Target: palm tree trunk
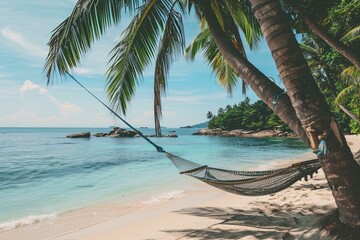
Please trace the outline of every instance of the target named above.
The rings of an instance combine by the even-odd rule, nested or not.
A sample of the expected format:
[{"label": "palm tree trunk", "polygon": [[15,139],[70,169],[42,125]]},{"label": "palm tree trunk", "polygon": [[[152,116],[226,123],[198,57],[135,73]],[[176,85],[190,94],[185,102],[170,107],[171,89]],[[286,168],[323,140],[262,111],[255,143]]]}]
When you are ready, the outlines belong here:
[{"label": "palm tree trunk", "polygon": [[334,49],[347,59],[353,64],[360,70],[360,56],[356,54],[355,55],[356,51],[352,50],[352,49],[333,37],[324,27],[319,24],[302,10],[301,8],[291,1],[285,1],[288,2],[291,6],[292,10],[299,15],[299,16],[308,27],[313,32],[329,45],[331,47]]},{"label": "palm tree trunk", "polygon": [[329,107],[316,84],[313,78],[289,24],[288,16],[284,13],[280,4],[279,0],[250,0],[256,17],[259,21],[262,32],[268,44],[280,75],[283,81],[297,116],[301,123],[305,128],[313,142],[318,142],[315,138],[323,133],[327,133],[326,143],[329,151],[324,157],[320,157],[319,159],[339,210],[340,216],[340,220],[344,223],[352,227],[360,227],[360,188],[357,186],[360,181],[360,166],[356,163],[343,135],[338,130],[331,118]]},{"label": "palm tree trunk", "polygon": [[342,111],[343,111],[350,117],[354,120],[358,122],[359,124],[360,122],[360,118],[354,114],[344,106],[342,104],[338,104],[338,105]]},{"label": "palm tree trunk", "polygon": [[337,93],[337,91],[335,86],[335,82],[333,78],[331,73],[330,72],[329,67],[325,64],[323,67],[325,73],[327,77],[328,85],[329,88],[333,94],[336,99]]},{"label": "palm tree trunk", "polygon": [[[297,118],[294,109],[291,104],[289,97],[285,94],[282,94],[283,90],[280,88],[253,65],[249,62],[237,48],[233,46],[230,40],[223,31],[214,14],[209,4],[208,0],[198,0],[197,3],[201,8],[215,42],[219,50],[226,60],[239,75],[239,76],[256,94],[262,100],[276,113],[283,122],[288,125],[290,129],[294,131],[306,144],[310,145],[309,139],[300,122]],[[275,106],[274,104],[274,98],[281,95]]]}]

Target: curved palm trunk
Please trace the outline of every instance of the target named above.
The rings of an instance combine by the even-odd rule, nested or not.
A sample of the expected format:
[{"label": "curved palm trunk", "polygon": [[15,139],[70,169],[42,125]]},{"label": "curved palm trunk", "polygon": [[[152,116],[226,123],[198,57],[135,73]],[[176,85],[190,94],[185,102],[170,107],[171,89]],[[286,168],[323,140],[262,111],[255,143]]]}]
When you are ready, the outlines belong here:
[{"label": "curved palm trunk", "polygon": [[[240,78],[255,92],[257,96],[265,102],[279,117],[283,121],[307,144],[310,145],[309,139],[300,122],[297,118],[294,109],[291,104],[289,97],[285,94],[282,94],[283,90],[281,89],[246,59],[238,49],[233,46],[229,38],[227,38],[216,18],[207,0],[198,0],[197,3],[201,8],[215,42],[219,50],[226,60],[239,75]],[[275,97],[280,95],[281,94],[275,107],[273,103]]]},{"label": "curved palm trunk", "polygon": [[335,82],[330,72],[329,67],[325,64],[323,67],[325,73],[327,77],[328,82],[328,86],[333,94],[336,99],[337,93],[337,91],[335,86]]},{"label": "curved palm trunk", "polygon": [[285,1],[289,3],[290,3],[291,7],[300,17],[304,22],[310,29],[313,32],[323,40],[331,47],[334,49],[347,59],[359,69],[360,69],[360,56],[354,53],[356,52],[338,40],[333,37],[327,30],[315,21],[310,16],[303,12],[303,10],[291,1]]},{"label": "curved palm trunk", "polygon": [[338,104],[338,105],[342,111],[343,111],[350,117],[354,120],[358,122],[359,124],[360,122],[360,118],[354,114],[344,106],[342,104]]},{"label": "curved palm trunk", "polygon": [[311,74],[307,64],[291,29],[289,25],[289,20],[283,11],[278,0],[250,0],[253,7],[254,12],[260,23],[261,29],[270,48],[278,70],[283,81],[297,116],[313,141],[313,149],[317,146],[317,141],[316,137],[324,132],[327,133],[326,143],[330,152],[324,157],[319,158],[326,177],[339,210],[341,222],[353,227],[360,227],[360,188],[357,186],[360,181],[360,166],[356,163],[343,135],[338,130],[331,118],[329,107],[325,101]]}]

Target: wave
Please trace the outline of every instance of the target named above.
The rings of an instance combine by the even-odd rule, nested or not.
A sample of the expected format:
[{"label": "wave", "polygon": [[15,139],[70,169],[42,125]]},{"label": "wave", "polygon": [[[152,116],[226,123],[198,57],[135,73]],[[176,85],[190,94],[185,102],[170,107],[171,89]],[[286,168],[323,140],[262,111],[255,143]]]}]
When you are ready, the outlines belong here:
[{"label": "wave", "polygon": [[185,191],[183,190],[174,190],[176,191],[172,191],[164,193],[155,197],[153,197],[146,201],[143,201],[142,204],[148,206],[152,206],[161,204],[173,199],[178,198],[184,196]]},{"label": "wave", "polygon": [[4,231],[13,230],[23,226],[31,225],[42,221],[55,219],[57,215],[56,213],[51,213],[53,214],[34,215],[28,216],[20,219],[7,222],[3,223],[0,223],[0,231]]}]

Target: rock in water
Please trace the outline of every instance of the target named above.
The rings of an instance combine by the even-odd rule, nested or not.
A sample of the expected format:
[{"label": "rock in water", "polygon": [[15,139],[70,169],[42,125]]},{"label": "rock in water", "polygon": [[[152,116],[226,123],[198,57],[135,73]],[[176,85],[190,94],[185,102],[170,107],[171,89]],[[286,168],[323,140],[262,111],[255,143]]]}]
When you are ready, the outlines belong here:
[{"label": "rock in water", "polygon": [[67,138],[90,138],[90,132],[84,132],[80,133],[77,133],[68,135]]}]

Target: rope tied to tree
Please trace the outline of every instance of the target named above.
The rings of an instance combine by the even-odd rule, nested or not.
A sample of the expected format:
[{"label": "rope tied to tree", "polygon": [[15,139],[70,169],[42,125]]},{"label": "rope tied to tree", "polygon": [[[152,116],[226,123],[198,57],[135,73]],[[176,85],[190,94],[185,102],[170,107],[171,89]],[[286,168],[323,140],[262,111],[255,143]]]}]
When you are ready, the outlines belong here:
[{"label": "rope tied to tree", "polygon": [[279,94],[274,96],[273,103],[273,107],[275,111],[278,102],[281,95],[286,94],[286,92],[287,91],[283,90],[284,91]]}]

